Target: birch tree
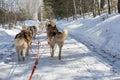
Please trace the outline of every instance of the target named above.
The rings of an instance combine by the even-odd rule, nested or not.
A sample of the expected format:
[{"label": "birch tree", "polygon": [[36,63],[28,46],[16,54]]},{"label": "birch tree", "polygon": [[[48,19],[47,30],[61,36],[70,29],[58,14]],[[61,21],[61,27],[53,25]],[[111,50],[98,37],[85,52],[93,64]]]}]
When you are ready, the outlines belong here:
[{"label": "birch tree", "polygon": [[26,11],[29,16],[29,19],[38,20],[38,13],[40,9],[41,11],[40,7],[43,5],[41,4],[43,0],[19,0],[21,1],[21,5],[24,5],[21,7],[25,8]]},{"label": "birch tree", "polygon": [[76,4],[75,0],[73,0],[74,8],[74,12],[73,19],[77,19],[77,15]]}]

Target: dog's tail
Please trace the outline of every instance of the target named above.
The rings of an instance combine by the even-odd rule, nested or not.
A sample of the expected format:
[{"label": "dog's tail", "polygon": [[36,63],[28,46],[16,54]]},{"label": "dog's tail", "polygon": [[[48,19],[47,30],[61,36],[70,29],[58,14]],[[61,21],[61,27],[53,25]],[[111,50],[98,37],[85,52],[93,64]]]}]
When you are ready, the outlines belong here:
[{"label": "dog's tail", "polygon": [[65,40],[66,39],[68,34],[68,30],[66,29],[63,30],[63,35],[62,39]]}]

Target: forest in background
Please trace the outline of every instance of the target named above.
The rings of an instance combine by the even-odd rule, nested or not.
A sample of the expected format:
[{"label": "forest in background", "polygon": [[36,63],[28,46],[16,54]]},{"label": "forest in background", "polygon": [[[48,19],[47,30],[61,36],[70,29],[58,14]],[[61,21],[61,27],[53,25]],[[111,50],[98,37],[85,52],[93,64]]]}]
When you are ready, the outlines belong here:
[{"label": "forest in background", "polygon": [[13,24],[16,24],[17,21],[22,21],[27,19],[28,20],[45,20],[46,18],[53,19],[57,19],[59,20],[65,18],[68,20],[69,17],[72,17],[73,19],[73,20],[78,18],[79,17],[85,18],[85,16],[91,16],[95,17],[104,13],[106,14],[119,13],[120,13],[120,0],[0,0],[0,24],[4,26],[5,24],[9,24],[10,27],[12,23]]},{"label": "forest in background", "polygon": [[67,18],[72,16],[74,20],[75,18],[76,20],[77,16],[85,18],[86,15],[90,15],[90,16],[92,15],[94,17],[98,15],[101,15],[103,13],[110,14],[114,13],[118,13],[119,12],[120,14],[120,0],[44,0],[44,17],[47,18],[55,18],[60,19]]}]

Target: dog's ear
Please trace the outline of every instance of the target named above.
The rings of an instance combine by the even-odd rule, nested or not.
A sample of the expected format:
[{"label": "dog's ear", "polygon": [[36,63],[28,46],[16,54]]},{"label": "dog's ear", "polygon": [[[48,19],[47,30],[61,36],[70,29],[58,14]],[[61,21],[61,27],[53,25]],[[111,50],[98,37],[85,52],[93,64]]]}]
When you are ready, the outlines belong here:
[{"label": "dog's ear", "polygon": [[46,19],[46,25],[50,25],[49,24],[51,25],[51,23],[49,19]]},{"label": "dog's ear", "polygon": [[49,19],[46,19],[46,22],[49,22]]},{"label": "dog's ear", "polygon": [[16,35],[14,39],[19,38],[20,38],[20,33]]},{"label": "dog's ear", "polygon": [[49,24],[50,24],[50,20],[48,19],[46,19],[46,23]]},{"label": "dog's ear", "polygon": [[52,27],[56,27],[56,25],[51,19],[50,21],[50,25],[51,23]]}]

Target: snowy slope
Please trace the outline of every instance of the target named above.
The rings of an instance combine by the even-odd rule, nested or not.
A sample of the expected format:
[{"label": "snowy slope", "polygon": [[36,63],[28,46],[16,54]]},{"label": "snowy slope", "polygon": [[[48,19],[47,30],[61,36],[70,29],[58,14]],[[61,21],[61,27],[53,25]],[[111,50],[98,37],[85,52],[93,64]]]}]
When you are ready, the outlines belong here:
[{"label": "snowy slope", "polygon": [[[70,32],[70,36],[71,35],[77,40],[82,42],[88,46],[90,48],[96,51],[100,51],[99,54],[100,52],[101,54],[101,50],[103,54],[102,55],[109,58],[111,57],[113,58],[108,60],[115,61],[119,61],[120,57],[120,30],[119,32],[120,28],[120,15],[118,14],[113,14],[109,16],[104,20],[103,19],[104,16],[99,16],[95,18],[83,19],[81,19],[81,18],[75,21],[67,21],[69,22],[63,21],[58,21],[58,23],[59,27],[63,28],[67,28]],[[66,24],[60,24],[64,22]]]}]

